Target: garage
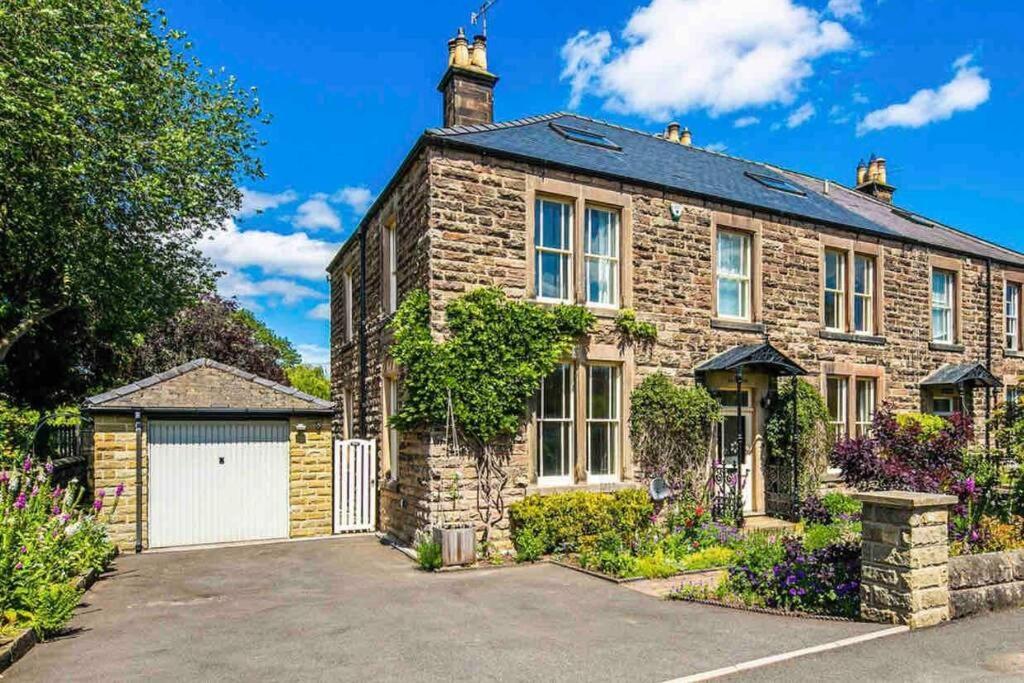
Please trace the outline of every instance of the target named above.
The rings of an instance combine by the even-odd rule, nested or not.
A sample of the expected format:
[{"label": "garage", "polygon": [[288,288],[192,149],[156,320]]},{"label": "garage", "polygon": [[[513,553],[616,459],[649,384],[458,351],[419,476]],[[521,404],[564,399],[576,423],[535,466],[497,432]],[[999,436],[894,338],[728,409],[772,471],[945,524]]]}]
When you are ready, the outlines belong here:
[{"label": "garage", "polygon": [[331,427],[333,404],[245,371],[207,359],[199,359],[125,386],[89,398],[85,412],[91,419],[86,440],[93,445],[88,455],[90,485],[96,493],[124,484],[124,493],[108,527],[112,539],[124,551],[320,536],[334,533],[334,480]]}]

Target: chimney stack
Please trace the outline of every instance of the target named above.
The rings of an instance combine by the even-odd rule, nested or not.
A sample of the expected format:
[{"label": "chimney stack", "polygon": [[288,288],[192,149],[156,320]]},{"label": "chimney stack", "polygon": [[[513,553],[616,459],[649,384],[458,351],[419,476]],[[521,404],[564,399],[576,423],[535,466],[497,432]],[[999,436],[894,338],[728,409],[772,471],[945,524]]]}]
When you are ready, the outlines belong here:
[{"label": "chimney stack", "polygon": [[680,142],[680,124],[676,122],[672,122],[667,125],[665,133],[665,137],[668,141],[677,143]]},{"label": "chimney stack", "polygon": [[462,27],[456,36],[448,41],[448,67],[437,89],[443,94],[443,126],[448,127],[463,125],[488,124],[493,122],[493,92],[498,78],[487,70],[486,36],[476,36],[470,46]]},{"label": "chimney stack", "polygon": [[680,143],[685,146],[692,146],[692,136],[690,130],[687,128],[683,128],[680,138]]},{"label": "chimney stack", "polygon": [[857,168],[857,180],[856,189],[881,201],[892,204],[895,188],[887,183],[887,176],[886,159],[872,154],[867,165],[861,160]]}]

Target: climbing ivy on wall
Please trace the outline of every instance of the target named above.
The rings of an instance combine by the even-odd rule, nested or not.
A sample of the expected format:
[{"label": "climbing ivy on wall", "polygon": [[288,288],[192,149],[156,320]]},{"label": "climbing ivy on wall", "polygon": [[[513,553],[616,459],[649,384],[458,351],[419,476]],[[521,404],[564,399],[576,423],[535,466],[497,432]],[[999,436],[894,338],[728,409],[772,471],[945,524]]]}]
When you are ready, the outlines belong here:
[{"label": "climbing ivy on wall", "polygon": [[476,454],[478,475],[478,509],[488,530],[505,515],[501,493],[509,477],[506,469],[512,440],[524,422],[530,401],[545,378],[595,324],[594,315],[582,307],[566,305],[550,307],[510,300],[497,288],[481,288],[450,301],[446,307],[447,336],[443,339],[436,339],[430,325],[430,299],[425,291],[414,291],[405,297],[390,325],[395,337],[389,353],[404,371],[400,407],[392,422],[399,429],[447,425],[451,415],[458,431]]}]

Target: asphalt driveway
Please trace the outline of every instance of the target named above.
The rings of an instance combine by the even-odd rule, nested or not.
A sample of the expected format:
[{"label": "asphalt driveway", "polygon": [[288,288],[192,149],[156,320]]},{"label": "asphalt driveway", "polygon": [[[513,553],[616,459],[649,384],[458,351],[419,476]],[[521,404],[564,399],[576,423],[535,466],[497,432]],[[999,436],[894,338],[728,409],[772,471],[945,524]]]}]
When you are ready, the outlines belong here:
[{"label": "asphalt driveway", "polygon": [[5,681],[220,680],[514,680],[661,681],[853,636],[879,628],[873,625],[784,618],[660,600],[554,565],[437,574],[422,574],[407,558],[369,536],[304,542],[124,556],[87,594],[69,635],[38,646],[5,673]]}]

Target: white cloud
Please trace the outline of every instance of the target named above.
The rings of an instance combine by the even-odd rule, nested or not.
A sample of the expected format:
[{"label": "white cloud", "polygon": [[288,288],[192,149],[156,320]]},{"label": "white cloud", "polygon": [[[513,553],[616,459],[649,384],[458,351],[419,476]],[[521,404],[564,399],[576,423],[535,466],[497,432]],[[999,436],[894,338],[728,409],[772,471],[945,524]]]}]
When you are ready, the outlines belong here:
[{"label": "white cloud", "polygon": [[704,149],[714,152],[723,152],[727,149],[727,145],[723,142],[715,142],[705,146]]},{"label": "white cloud", "polygon": [[301,343],[296,345],[296,349],[302,357],[303,363],[320,366],[326,369],[330,362],[330,350],[326,347],[315,344]]},{"label": "white cloud", "polygon": [[755,116],[744,116],[734,121],[734,127],[739,128],[743,128],[755,125],[760,123],[760,119]]},{"label": "white cloud", "polygon": [[297,194],[290,189],[280,193],[268,193],[251,190],[245,187],[241,187],[241,204],[237,216],[241,218],[249,217],[270,209],[293,202],[297,199]]},{"label": "white cloud", "polygon": [[835,104],[830,107],[828,114],[830,121],[836,124],[844,124],[850,122],[851,116],[841,105]]},{"label": "white cloud", "polygon": [[610,33],[582,30],[567,41],[561,50],[564,64],[561,78],[570,82],[572,107],[587,93],[602,98],[610,110],[663,119],[695,109],[707,109],[713,116],[752,106],[792,103],[806,78],[813,73],[812,62],[823,55],[848,48],[853,39],[839,23],[822,19],[818,13],[791,0],[734,0],[725,4],[719,0],[654,0],[634,12],[623,31],[621,45],[614,48]]},{"label": "white cloud", "polygon": [[857,104],[865,104],[869,102],[868,97],[859,92],[855,91],[852,96],[852,101]]},{"label": "white cloud", "polygon": [[202,252],[219,267],[229,271],[253,266],[267,276],[288,276],[321,282],[326,276],[325,268],[339,248],[339,244],[311,238],[308,234],[301,232],[282,234],[270,231],[252,230],[239,230],[234,220],[227,220],[223,230],[213,231],[201,245]]},{"label": "white cloud", "polygon": [[308,311],[307,316],[309,318],[319,320],[330,320],[330,302],[324,302],[317,305]]},{"label": "white cloud", "polygon": [[791,129],[795,128],[806,122],[815,115],[816,111],[815,107],[810,103],[805,103],[790,113],[786,120],[786,126]]},{"label": "white cloud", "polygon": [[292,223],[295,227],[314,230],[324,228],[332,230],[340,230],[342,226],[341,219],[328,202],[328,196],[322,192],[313,195],[297,207],[297,213],[292,219]]},{"label": "white cloud", "polygon": [[850,17],[854,17],[859,18],[863,17],[862,0],[829,0],[827,8],[829,12],[839,19]]},{"label": "white cloud", "polygon": [[991,90],[990,81],[982,76],[980,67],[971,65],[972,55],[964,55],[954,62],[955,77],[937,89],[920,89],[904,103],[893,104],[871,112],[858,124],[858,134],[895,127],[918,128],[934,122],[948,120],[957,112],[974,110],[989,99]]},{"label": "white cloud", "polygon": [[347,205],[356,213],[361,215],[367,211],[375,198],[371,191],[367,188],[363,186],[351,186],[340,189],[331,196],[331,201],[341,203]]},{"label": "white cloud", "polygon": [[287,305],[293,305],[303,300],[323,297],[322,293],[310,287],[289,279],[277,278],[254,280],[242,273],[235,271],[228,271],[218,280],[218,290],[223,296],[249,300],[257,298],[269,298]]}]

